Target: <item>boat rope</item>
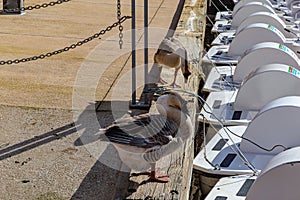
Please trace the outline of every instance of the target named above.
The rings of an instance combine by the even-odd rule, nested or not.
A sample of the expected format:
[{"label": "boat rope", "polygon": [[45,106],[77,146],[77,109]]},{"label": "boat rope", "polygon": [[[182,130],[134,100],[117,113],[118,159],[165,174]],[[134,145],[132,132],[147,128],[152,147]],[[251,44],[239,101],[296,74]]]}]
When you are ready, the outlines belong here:
[{"label": "boat rope", "polygon": [[[232,139],[230,135],[227,133],[225,129],[224,130],[228,137],[231,141],[235,148],[232,147],[219,132],[217,128],[212,124],[209,125],[214,129],[214,130],[221,138],[232,151],[237,154],[237,155],[243,162],[247,167],[255,173],[259,172],[258,171],[244,155],[240,150],[238,146],[236,144]],[[220,169],[219,165],[214,165],[209,161],[208,160],[206,154],[206,142],[204,143],[203,141],[204,145],[204,158],[206,158],[205,160],[216,169]],[[221,124],[221,127],[224,128],[224,125]],[[203,114],[204,119],[206,120],[204,116]],[[205,138],[205,133],[204,136]],[[216,166],[218,167],[215,167]]]},{"label": "boat rope", "polygon": [[[226,143],[229,148],[238,155],[238,156],[244,163],[247,167],[255,173],[257,173],[257,171],[254,166],[250,163],[244,155],[243,153],[236,144],[233,140],[231,136],[225,131],[228,137],[231,141],[235,148],[234,148],[227,142]],[[203,104],[207,105],[209,110],[212,111],[212,109],[201,96],[192,93],[188,93],[197,97],[201,100],[202,104]],[[223,122],[215,115],[211,112],[207,111],[204,112],[207,112],[217,119],[217,120],[220,124],[223,129],[225,127]],[[215,125],[211,124],[210,125],[222,139],[222,140],[226,141],[223,137],[214,126]]]},{"label": "boat rope", "polygon": [[268,149],[249,139],[239,135],[230,130],[228,127],[225,127],[229,132],[237,137],[238,137],[247,141],[261,149],[268,152],[272,152],[275,148],[280,147],[281,147],[285,150],[284,151],[288,149],[290,149],[281,144],[277,144],[273,146],[274,147]]},{"label": "boat rope", "polygon": [[217,12],[222,12],[220,10],[213,1],[211,1],[212,5],[216,8]]},{"label": "boat rope", "polygon": [[[228,127],[224,128],[226,126],[224,126],[222,127],[225,132],[237,151],[236,154],[243,158],[241,158],[241,159],[247,167],[253,171],[255,173],[259,172],[258,171],[246,157],[242,152],[235,142],[233,140],[229,133],[226,131],[230,129]],[[217,132],[222,139],[223,139],[223,138],[219,132]],[[233,148],[232,149],[230,144],[229,146],[232,150]]]},{"label": "boat rope", "polygon": [[230,11],[228,12],[232,11],[220,0],[218,0],[221,4],[226,10],[226,11]]},{"label": "boat rope", "polygon": [[[228,126],[224,126],[223,122],[215,115],[211,112],[206,110],[204,106],[203,105],[203,110],[207,113],[212,115],[212,116],[216,118],[221,125],[222,129],[223,127],[225,132],[226,133],[231,140],[232,140],[228,132],[226,131],[228,131],[233,135],[240,138],[245,140],[256,146],[261,149],[268,152],[272,152],[275,149],[279,147],[281,147],[285,150],[289,149],[289,148],[281,144],[277,144],[270,148],[266,148],[253,141],[249,139],[239,135],[235,133],[231,130],[230,130]],[[213,124],[210,124],[210,125],[218,134],[218,130],[215,128]],[[208,105],[206,102],[205,103],[211,111],[212,110]],[[236,144],[233,141],[231,142],[234,144]],[[238,149],[240,149],[237,146],[235,147]],[[204,98],[202,101],[205,101]],[[223,137],[220,135],[219,133],[220,137]],[[250,163],[249,161],[248,163]],[[244,158],[244,155],[243,156]]]},{"label": "boat rope", "polygon": [[[258,171],[247,159],[244,155],[243,153],[234,142],[229,134],[225,131],[228,135],[228,136],[231,140],[235,147],[236,148],[234,148],[226,142],[226,143],[232,151],[236,153],[238,157],[242,160],[247,167],[255,173],[259,172]],[[206,104],[208,108],[211,112],[212,111],[212,109],[200,95],[194,94],[194,93],[183,90],[177,89],[173,89],[173,91],[179,92],[190,95],[190,96],[197,97],[198,101],[199,99],[202,105]],[[208,111],[208,113],[214,116],[220,124],[223,129],[225,127],[222,121],[216,116],[213,113]],[[217,132],[221,138],[225,141],[223,137]],[[211,124],[213,128],[215,127]],[[216,128],[215,130],[217,130]],[[206,145],[205,143],[204,145]]]},{"label": "boat rope", "polygon": [[208,164],[209,163],[215,170],[219,170],[220,169],[220,165],[216,165],[209,161],[208,157],[207,159],[206,146],[206,135],[205,124],[205,120],[206,120],[204,115],[200,113],[200,117],[201,115],[203,119],[203,144],[202,142],[203,146],[203,148],[202,146],[204,153],[204,158]]}]

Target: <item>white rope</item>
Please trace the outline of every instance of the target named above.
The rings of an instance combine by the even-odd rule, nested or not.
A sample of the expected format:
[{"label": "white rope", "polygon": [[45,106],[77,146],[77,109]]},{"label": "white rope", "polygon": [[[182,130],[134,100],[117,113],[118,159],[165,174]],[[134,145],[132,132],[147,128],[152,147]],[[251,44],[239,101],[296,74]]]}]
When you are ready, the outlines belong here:
[{"label": "white rope", "polygon": [[[226,133],[229,138],[234,145],[235,147],[234,149],[227,141],[226,143],[231,150],[236,153],[238,157],[242,160],[247,167],[255,173],[257,173],[257,169],[249,162],[241,151],[237,146],[235,142],[233,140],[228,132],[224,129]],[[191,92],[186,91],[178,89],[174,89],[174,91],[180,92],[194,96],[201,100],[202,103],[203,101],[203,104],[207,105],[208,109],[211,111],[212,111],[212,109],[201,96],[198,95]],[[215,117],[220,124],[223,129],[225,127],[222,121],[215,115],[211,112],[210,112],[211,116],[212,114],[214,118]],[[211,123],[212,126],[223,140],[226,141],[221,134],[217,131]],[[205,143],[204,145],[206,145]]]}]

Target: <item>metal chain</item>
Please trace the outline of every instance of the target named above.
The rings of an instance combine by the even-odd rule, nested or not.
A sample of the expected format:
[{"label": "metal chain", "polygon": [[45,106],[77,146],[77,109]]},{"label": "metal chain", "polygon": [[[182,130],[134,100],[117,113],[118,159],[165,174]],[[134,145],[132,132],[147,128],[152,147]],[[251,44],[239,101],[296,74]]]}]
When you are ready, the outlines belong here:
[{"label": "metal chain", "polygon": [[19,8],[5,9],[1,10],[1,12],[16,12],[28,10],[32,10],[37,9],[46,8],[50,6],[54,6],[60,4],[71,1],[72,0],[58,0],[58,1],[46,3],[40,4],[42,5],[38,5],[23,7]]},{"label": "metal chain", "polygon": [[114,28],[118,26],[127,20],[131,18],[131,16],[124,16],[120,18],[120,20],[107,27],[108,28],[104,29],[97,33],[85,39],[71,45],[58,50],[36,56],[26,58],[11,60],[4,61],[0,61],[0,65],[4,65],[17,64],[26,62],[33,61],[40,59],[44,59],[44,58],[53,56],[61,53],[66,52],[72,49],[76,49],[75,48],[87,43],[97,38],[101,39],[100,36],[105,34],[106,32],[110,31]]},{"label": "metal chain", "polygon": [[[120,49],[122,49],[123,43],[123,27],[121,22],[119,25],[119,41]],[[120,0],[117,0],[117,18],[120,22],[121,16],[121,4]]]}]

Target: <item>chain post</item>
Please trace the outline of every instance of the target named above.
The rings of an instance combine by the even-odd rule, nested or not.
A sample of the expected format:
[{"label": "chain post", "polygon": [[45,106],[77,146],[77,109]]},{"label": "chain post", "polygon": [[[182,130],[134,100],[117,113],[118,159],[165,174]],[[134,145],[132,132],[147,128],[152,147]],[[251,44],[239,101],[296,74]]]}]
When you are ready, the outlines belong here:
[{"label": "chain post", "polygon": [[3,9],[6,10],[15,10],[17,11],[3,12],[3,14],[25,14],[23,13],[21,8],[24,7],[24,0],[3,0]]},{"label": "chain post", "polygon": [[50,7],[48,6],[53,6],[61,4],[67,2],[72,1],[70,0],[59,0],[51,2],[47,3],[45,3],[38,5],[24,7],[22,4],[22,7],[18,8],[5,9],[1,10],[0,11],[2,13],[7,13],[22,12],[28,10],[40,9]]},{"label": "chain post", "polygon": [[[119,25],[119,43],[120,49],[122,49],[123,43],[123,27],[121,22]],[[121,0],[117,0],[117,18],[120,23],[121,15]]]}]

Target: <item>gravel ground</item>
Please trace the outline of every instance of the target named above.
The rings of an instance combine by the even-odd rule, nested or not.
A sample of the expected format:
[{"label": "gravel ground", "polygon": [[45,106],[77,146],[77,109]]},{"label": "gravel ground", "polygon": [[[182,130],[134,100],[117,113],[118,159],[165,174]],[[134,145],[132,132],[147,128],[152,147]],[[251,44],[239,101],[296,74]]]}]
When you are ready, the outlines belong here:
[{"label": "gravel ground", "polygon": [[[129,179],[127,174],[103,165],[96,156],[92,156],[85,145],[80,145],[79,135],[76,128],[78,124],[74,124],[72,109],[72,99],[74,84],[77,74],[83,63],[94,64],[101,67],[111,64],[104,73],[97,89],[97,100],[110,101],[111,89],[120,74],[125,73],[129,65],[127,64],[128,52],[119,54],[118,49],[118,29],[116,28],[103,36],[101,40],[95,40],[72,51],[45,59],[16,65],[5,65],[0,68],[0,177],[1,184],[0,200],[19,200],[23,199],[54,200],[68,199],[107,200],[126,196],[126,186]],[[73,0],[67,3],[46,9],[27,11],[25,15],[1,15],[1,34],[2,39],[0,44],[1,60],[24,58],[59,49],[84,39],[113,23],[116,19],[116,2],[105,0]],[[150,26],[166,29],[169,25],[178,1],[174,5],[173,0],[152,0],[149,8]],[[101,121],[101,126],[107,126],[114,120],[109,108],[98,113],[98,117]],[[125,16],[130,14],[130,0],[125,0],[122,4],[122,12]],[[42,0],[27,1],[25,6],[40,4],[47,2]],[[115,151],[111,145],[101,156],[108,157]],[[127,107],[130,93],[125,91],[121,95]],[[130,29],[129,19],[124,25],[124,31]],[[142,9],[138,9],[137,16],[142,19],[143,15]],[[130,42],[124,33],[124,46]],[[143,20],[137,20],[137,26],[141,27]],[[113,157],[114,161],[119,164],[118,157]],[[155,41],[159,42],[159,37],[155,36]],[[121,118],[124,113],[117,113]],[[136,4],[141,7],[142,1]],[[105,48],[100,47],[105,42]],[[116,58],[114,63],[111,57]],[[115,36],[117,40],[111,40]],[[138,56],[138,60],[143,58]]]},{"label": "gravel ground", "polygon": [[[112,169],[104,165],[91,155],[84,146],[78,145],[79,141],[75,125],[72,119],[72,112],[68,110],[50,109],[40,109],[24,107],[20,107],[0,106],[0,128],[1,132],[0,145],[0,177],[1,185],[0,199],[6,200],[11,199],[37,199],[41,200],[56,199],[112,199],[118,191],[114,191],[117,183],[116,179],[120,175],[118,171]],[[109,124],[112,119],[109,112],[100,112],[99,117],[103,119],[102,122]]]}]

